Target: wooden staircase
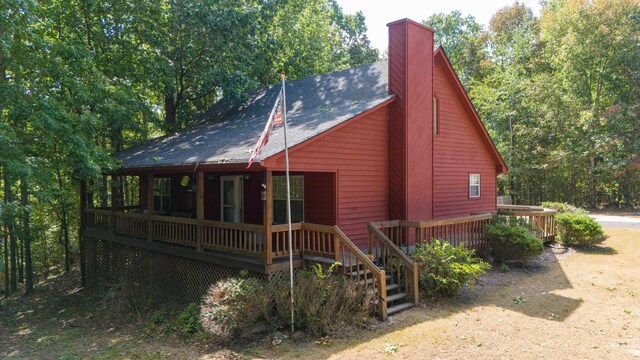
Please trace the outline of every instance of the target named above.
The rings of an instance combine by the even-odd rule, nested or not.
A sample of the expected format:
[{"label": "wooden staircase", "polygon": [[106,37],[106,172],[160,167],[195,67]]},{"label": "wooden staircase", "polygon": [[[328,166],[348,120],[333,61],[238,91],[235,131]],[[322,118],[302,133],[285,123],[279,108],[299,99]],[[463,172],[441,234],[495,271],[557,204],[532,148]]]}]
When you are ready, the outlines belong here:
[{"label": "wooden staircase", "polygon": [[[414,302],[411,299],[411,295],[403,291],[404,290],[401,285],[394,282],[394,277],[389,274],[385,274],[384,298],[386,298],[386,315],[390,315],[410,308],[415,306]],[[364,274],[366,273],[370,274],[370,270],[360,270],[351,271],[350,276],[356,280],[361,285],[365,284]],[[368,277],[366,281],[368,285],[372,284],[374,278]],[[384,271],[383,267],[377,266],[382,271]],[[376,299],[376,306],[377,304],[380,299]]]},{"label": "wooden staircase", "polygon": [[[415,306],[415,305],[410,299],[410,295],[404,292],[401,286],[393,281],[393,276],[386,274],[385,279],[384,298],[386,298],[386,315],[390,315]],[[357,270],[350,273],[351,277],[355,279],[361,285],[365,284],[364,274],[365,272],[371,273],[367,270]],[[371,277],[366,280],[369,286],[374,281]],[[377,306],[380,299],[375,299],[376,304]],[[377,267],[382,271],[385,270],[379,267]]]},{"label": "wooden staircase", "polygon": [[418,279],[417,266],[384,235],[374,226],[370,224],[370,232],[369,251],[367,255],[355,245],[337,226],[329,226],[301,223],[301,254],[305,263],[319,263],[325,265],[329,265],[336,262],[340,263],[336,270],[353,279],[367,292],[373,296],[372,305],[381,320],[385,320],[387,316],[412,307],[418,304]]}]

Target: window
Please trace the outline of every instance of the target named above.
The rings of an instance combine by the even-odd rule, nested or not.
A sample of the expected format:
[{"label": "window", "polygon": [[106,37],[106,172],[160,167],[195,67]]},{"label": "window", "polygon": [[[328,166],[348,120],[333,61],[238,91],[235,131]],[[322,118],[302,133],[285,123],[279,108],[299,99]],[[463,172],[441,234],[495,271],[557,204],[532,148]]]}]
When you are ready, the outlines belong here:
[{"label": "window", "polygon": [[153,178],[154,184],[154,210],[164,212],[170,212],[171,204],[171,178]]},{"label": "window", "polygon": [[434,135],[438,135],[439,134],[439,130],[438,107],[438,100],[436,96],[434,94],[433,101],[433,127]]},{"label": "window", "polygon": [[225,222],[231,222],[240,223],[244,221],[243,204],[243,176],[221,176],[221,220]]},{"label": "window", "polygon": [[[280,224],[287,223],[286,204],[286,176],[273,176],[273,220],[274,224]],[[293,223],[304,221],[304,176],[290,176],[290,188],[291,210],[291,219]]]},{"label": "window", "polygon": [[479,198],[480,196],[480,174],[469,174],[469,197],[472,198]]}]

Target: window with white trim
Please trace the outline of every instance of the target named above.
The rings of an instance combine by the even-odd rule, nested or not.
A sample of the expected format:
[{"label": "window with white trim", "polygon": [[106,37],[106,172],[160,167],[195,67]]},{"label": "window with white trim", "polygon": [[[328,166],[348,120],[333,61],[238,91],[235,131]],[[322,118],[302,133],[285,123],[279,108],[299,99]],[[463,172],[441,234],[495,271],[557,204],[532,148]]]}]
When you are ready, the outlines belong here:
[{"label": "window with white trim", "polygon": [[480,174],[469,174],[469,197],[472,198],[479,198],[480,196]]},{"label": "window with white trim", "polygon": [[170,212],[171,202],[171,178],[153,178],[154,198],[154,210],[164,212]]},{"label": "window with white trim", "polygon": [[[287,223],[286,204],[286,176],[273,176],[273,224],[282,224]],[[290,176],[290,188],[291,210],[291,217],[292,223],[295,223],[304,221],[304,176],[300,175],[301,176]]]}]

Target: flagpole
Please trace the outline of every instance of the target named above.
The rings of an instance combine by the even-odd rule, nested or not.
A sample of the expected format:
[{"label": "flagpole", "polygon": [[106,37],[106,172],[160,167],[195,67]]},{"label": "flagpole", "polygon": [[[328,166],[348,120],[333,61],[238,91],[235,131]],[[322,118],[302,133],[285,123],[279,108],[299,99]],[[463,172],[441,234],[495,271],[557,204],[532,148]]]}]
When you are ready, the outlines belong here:
[{"label": "flagpole", "polygon": [[285,81],[285,75],[281,74],[282,84],[282,111],[284,135],[285,161],[286,179],[286,198],[287,202],[286,205],[288,228],[289,265],[290,269],[290,286],[291,308],[291,332],[294,333],[294,299],[293,258],[292,235],[291,207],[290,198],[290,185],[289,164],[289,160],[287,136],[286,100]]}]

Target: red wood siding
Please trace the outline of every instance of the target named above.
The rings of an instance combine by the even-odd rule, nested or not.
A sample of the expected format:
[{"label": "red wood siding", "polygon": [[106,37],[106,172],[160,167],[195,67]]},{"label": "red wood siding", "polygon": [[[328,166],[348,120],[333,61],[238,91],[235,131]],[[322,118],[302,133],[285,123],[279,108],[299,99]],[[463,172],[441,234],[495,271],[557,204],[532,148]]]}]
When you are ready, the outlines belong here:
[{"label": "red wood siding", "polygon": [[[366,226],[368,222],[388,219],[389,178],[388,145],[388,111],[386,106],[361,117],[351,120],[335,130],[318,136],[290,152],[290,166],[297,171],[335,172],[337,177],[337,224],[346,235],[360,247],[365,247],[367,243],[367,231]],[[279,155],[266,160],[265,166],[274,170],[284,170],[284,157]],[[307,208],[315,205],[307,201]],[[307,173],[307,177],[316,175]]]},{"label": "red wood siding", "polygon": [[427,220],[432,218],[432,131],[432,102],[433,30],[409,20],[403,20],[389,24],[389,90],[397,95],[397,101],[391,105],[390,115],[390,172],[391,216],[395,218],[415,220]]},{"label": "red wood siding", "polygon": [[[496,210],[496,164],[483,139],[483,135],[474,124],[474,120],[464,104],[464,99],[457,88],[454,81],[446,68],[442,58],[436,58],[434,69],[434,89],[439,101],[439,135],[435,137],[434,146],[434,177],[433,188],[434,218],[442,218],[466,215],[476,212]],[[469,173],[481,173],[481,198],[469,198]]]}]

